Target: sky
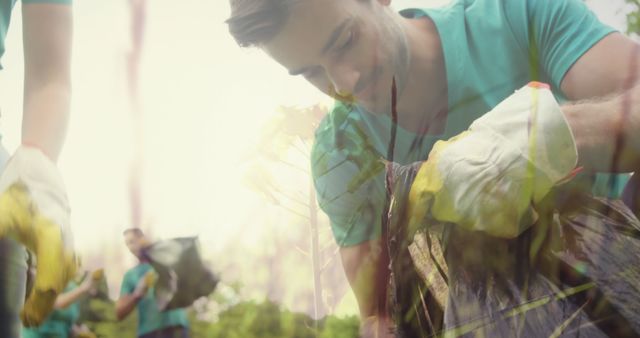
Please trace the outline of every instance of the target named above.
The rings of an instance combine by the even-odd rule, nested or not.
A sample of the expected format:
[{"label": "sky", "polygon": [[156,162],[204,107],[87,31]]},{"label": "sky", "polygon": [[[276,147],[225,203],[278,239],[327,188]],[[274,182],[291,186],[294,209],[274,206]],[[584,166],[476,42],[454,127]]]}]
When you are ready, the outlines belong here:
[{"label": "sky", "polygon": [[[258,50],[239,48],[229,36],[224,21],[229,14],[228,1],[216,0],[148,0],[148,16],[140,76],[141,111],[143,115],[143,180],[143,226],[156,238],[199,235],[205,256],[216,265],[230,259],[223,254],[231,246],[251,250],[246,259],[259,256],[266,239],[274,233],[284,237],[300,235],[291,226],[291,218],[267,203],[244,183],[244,167],[258,143],[263,126],[275,115],[279,105],[307,106],[318,103],[330,106],[330,101],[300,78],[290,77],[285,70]],[[76,0],[74,9],[75,21],[72,116],[67,140],[59,165],[67,186],[72,208],[72,225],[78,252],[90,258],[88,268],[106,266],[111,289],[118,291],[121,270],[136,263],[122,243],[121,231],[131,226],[128,190],[134,131],[126,90],[125,57],[130,45],[127,6],[124,0]],[[7,40],[7,52],[1,61],[5,69],[0,73],[0,95],[2,144],[11,151],[19,144],[22,77],[21,33],[18,3]],[[603,21],[619,29],[624,26],[623,0],[590,0],[589,4]],[[393,1],[396,8],[416,6],[436,6],[448,2],[437,0]],[[345,306],[344,313],[356,313],[352,297]],[[313,288],[309,275],[303,275],[299,284]],[[344,275],[336,274],[340,284],[344,285]],[[325,216],[321,223],[328,229]],[[234,264],[243,264],[239,258]]]}]

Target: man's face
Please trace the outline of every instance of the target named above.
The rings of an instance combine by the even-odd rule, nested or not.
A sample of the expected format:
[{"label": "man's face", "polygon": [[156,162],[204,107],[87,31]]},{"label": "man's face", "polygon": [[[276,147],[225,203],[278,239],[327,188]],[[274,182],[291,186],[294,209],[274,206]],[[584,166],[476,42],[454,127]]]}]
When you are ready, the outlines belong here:
[{"label": "man's face", "polygon": [[375,114],[389,114],[391,107],[391,86],[394,75],[400,90],[405,79],[408,66],[408,48],[405,36],[399,23],[384,0],[303,0],[292,7],[288,21],[280,32],[271,40],[263,45],[263,49],[274,59],[288,69],[291,74],[303,76],[311,83],[326,94],[348,101],[353,100]]},{"label": "man's face", "polygon": [[125,243],[130,252],[137,257],[140,258],[141,251],[147,243],[144,236],[133,232],[128,232],[124,234],[125,239]]}]

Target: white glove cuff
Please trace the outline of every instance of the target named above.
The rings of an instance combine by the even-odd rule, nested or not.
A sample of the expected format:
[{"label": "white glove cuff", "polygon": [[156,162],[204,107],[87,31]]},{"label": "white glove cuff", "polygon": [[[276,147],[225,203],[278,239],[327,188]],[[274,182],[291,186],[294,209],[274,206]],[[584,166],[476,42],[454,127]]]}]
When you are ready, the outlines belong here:
[{"label": "white glove cuff", "polygon": [[69,215],[70,209],[63,180],[61,175],[54,162],[49,159],[42,151],[34,147],[22,145],[18,148],[10,159],[0,178],[0,192],[4,192],[8,187],[17,182],[21,182],[26,186],[33,201],[41,214],[60,226],[62,231],[65,246],[72,244]]},{"label": "white glove cuff", "polygon": [[[560,107],[547,85],[533,82],[517,91],[471,125],[470,129],[477,131],[489,130],[503,137],[505,141],[518,148],[522,155],[530,161],[536,169],[546,174],[551,182],[555,184],[567,177],[576,168],[578,157],[574,136]],[[543,195],[547,192],[539,192]]]}]

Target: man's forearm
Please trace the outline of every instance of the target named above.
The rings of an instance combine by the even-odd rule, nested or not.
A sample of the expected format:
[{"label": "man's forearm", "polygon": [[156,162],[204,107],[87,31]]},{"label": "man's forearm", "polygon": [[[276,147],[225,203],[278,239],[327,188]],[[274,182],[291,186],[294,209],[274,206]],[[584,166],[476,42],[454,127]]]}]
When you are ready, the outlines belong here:
[{"label": "man's forearm", "polygon": [[25,98],[22,129],[22,143],[40,149],[50,158],[54,161],[56,161],[62,148],[66,133],[68,121],[70,101],[70,89],[68,84],[63,83],[59,84],[55,83],[51,83],[39,88],[25,91]]},{"label": "man's forearm", "polygon": [[116,314],[117,320],[122,320],[127,317],[136,306],[139,301],[142,298],[133,294],[121,296],[118,300],[116,304]]},{"label": "man's forearm", "polygon": [[51,159],[55,161],[60,153],[66,133],[70,104],[71,82],[71,57],[73,22],[72,8],[68,5],[51,3],[31,2],[22,6],[23,27],[24,69],[24,101],[22,131],[22,143],[41,149]]},{"label": "man's forearm", "polygon": [[611,172],[631,172],[639,168],[640,160],[640,81],[635,86],[620,95],[613,96],[606,99],[575,103],[563,106],[563,110],[574,135],[578,151],[579,165],[590,171]]},{"label": "man's forearm", "polygon": [[364,319],[371,317],[382,318],[387,317],[386,308],[386,289],[389,279],[388,256],[382,246],[380,240],[375,240],[352,246],[341,248],[340,251],[343,268],[356,298],[359,306],[361,317]]},{"label": "man's forearm", "polygon": [[389,280],[389,258],[379,239],[348,247],[342,247],[340,251],[343,268],[358,302],[361,319],[361,338],[374,338],[391,337],[390,329],[394,325],[387,311],[387,288]]},{"label": "man's forearm", "polygon": [[54,306],[57,309],[62,309],[66,308],[70,305],[77,301],[82,296],[87,293],[88,289],[82,285],[68,292],[59,295],[56,299]]}]

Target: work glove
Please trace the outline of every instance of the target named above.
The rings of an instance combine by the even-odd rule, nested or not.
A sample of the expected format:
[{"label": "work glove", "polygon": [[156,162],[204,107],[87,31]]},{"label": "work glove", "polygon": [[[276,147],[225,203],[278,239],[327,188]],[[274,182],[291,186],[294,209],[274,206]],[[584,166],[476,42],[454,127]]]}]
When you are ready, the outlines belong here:
[{"label": "work glove", "polygon": [[546,84],[533,82],[518,90],[489,112],[473,122],[468,130],[446,141],[437,142],[430,153],[427,161],[422,164],[410,190],[408,211],[410,231],[415,231],[430,223],[454,223],[469,230],[482,231],[494,236],[506,238],[516,237],[537,220],[536,206],[553,187],[569,179],[576,170],[577,152],[574,138],[560,107]]},{"label": "work glove", "polygon": [[96,295],[98,287],[104,275],[104,269],[98,269],[90,273],[86,273],[84,279],[79,287],[85,292],[92,296]]},{"label": "work glove", "polygon": [[21,311],[21,318],[24,326],[36,326],[43,322],[53,308],[56,297],[62,292],[75,273],[77,265],[73,250],[69,217],[70,211],[64,185],[59,172],[54,163],[38,149],[23,145],[17,149],[0,176],[0,238],[11,237],[23,245],[37,257],[37,267],[35,280]]},{"label": "work glove", "polygon": [[154,270],[150,270],[139,280],[134,291],[134,296],[141,298],[146,294],[148,290],[154,286],[157,280],[157,275]]},{"label": "work glove", "polygon": [[97,269],[92,272],[90,276],[93,281],[98,282],[104,278],[104,269],[100,268],[102,269]]}]

